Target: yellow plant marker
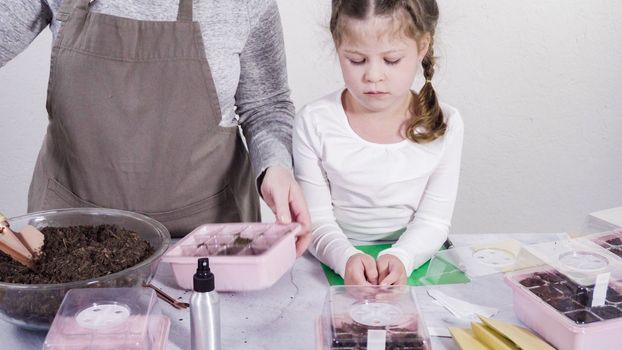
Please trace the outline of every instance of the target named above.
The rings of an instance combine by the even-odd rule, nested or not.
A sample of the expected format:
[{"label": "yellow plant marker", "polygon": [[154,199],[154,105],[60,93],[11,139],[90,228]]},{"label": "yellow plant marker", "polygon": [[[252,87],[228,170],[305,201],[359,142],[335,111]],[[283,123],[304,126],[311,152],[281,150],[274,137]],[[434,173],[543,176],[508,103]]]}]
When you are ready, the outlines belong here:
[{"label": "yellow plant marker", "polygon": [[510,340],[520,348],[527,350],[556,350],[543,340],[538,337],[529,330],[525,328],[509,323],[503,321],[495,320],[482,316],[478,316],[484,324],[502,334]]},{"label": "yellow plant marker", "polygon": [[462,350],[490,350],[488,348],[472,336],[471,332],[467,329],[457,328],[453,327],[449,327],[448,329],[452,335],[454,340],[460,348]]},{"label": "yellow plant marker", "polygon": [[482,324],[473,322],[471,324],[472,331],[476,339],[491,349],[500,350],[521,350],[516,346],[508,339],[501,334],[497,332],[493,329]]}]

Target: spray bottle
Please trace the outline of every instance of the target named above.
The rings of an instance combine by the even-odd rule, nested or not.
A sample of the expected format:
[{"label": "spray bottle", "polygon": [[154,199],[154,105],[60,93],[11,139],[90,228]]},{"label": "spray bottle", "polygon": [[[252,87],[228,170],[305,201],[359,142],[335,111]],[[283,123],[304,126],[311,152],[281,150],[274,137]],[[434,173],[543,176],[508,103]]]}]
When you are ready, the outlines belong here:
[{"label": "spray bottle", "polygon": [[191,297],[190,302],[191,334],[191,350],[221,350],[220,335],[220,324],[219,297],[217,293],[214,289],[214,276],[210,271],[208,258],[199,258],[196,272],[193,278],[193,287],[194,291]]}]

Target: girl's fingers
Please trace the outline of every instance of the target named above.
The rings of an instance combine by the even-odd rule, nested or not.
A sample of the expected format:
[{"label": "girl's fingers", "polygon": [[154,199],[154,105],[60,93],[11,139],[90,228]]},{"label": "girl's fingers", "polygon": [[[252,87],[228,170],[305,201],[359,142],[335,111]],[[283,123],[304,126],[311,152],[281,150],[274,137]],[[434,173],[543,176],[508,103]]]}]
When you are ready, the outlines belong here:
[{"label": "girl's fingers", "polygon": [[400,281],[401,273],[401,272],[397,270],[392,270],[386,277],[380,281],[380,285],[391,285],[395,284]]},{"label": "girl's fingers", "polygon": [[385,259],[380,258],[376,263],[378,272],[378,281],[383,281],[389,273],[389,265],[387,260]]},{"label": "girl's fingers", "polygon": [[378,284],[378,272],[377,268],[376,263],[370,256],[367,256],[362,259],[362,261],[365,273],[366,281],[367,281],[371,284],[374,285]]}]

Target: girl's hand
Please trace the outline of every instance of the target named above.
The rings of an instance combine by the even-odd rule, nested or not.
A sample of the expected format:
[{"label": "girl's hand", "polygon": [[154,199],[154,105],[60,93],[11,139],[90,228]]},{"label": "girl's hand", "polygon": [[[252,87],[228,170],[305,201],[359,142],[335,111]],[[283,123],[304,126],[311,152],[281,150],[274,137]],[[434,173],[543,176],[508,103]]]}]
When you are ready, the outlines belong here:
[{"label": "girl's hand", "polygon": [[289,169],[277,166],[267,168],[262,181],[260,190],[263,198],[274,214],[278,223],[289,224],[293,221],[298,223],[302,226],[301,230],[296,239],[296,250],[297,256],[303,255],[311,240],[310,227],[310,219],[306,203],[303,197],[302,192],[293,175]]},{"label": "girl's hand", "polygon": [[376,263],[378,272],[378,279],[380,285],[404,285],[407,281],[407,277],[404,265],[398,258],[390,254],[386,254],[379,257]]},{"label": "girl's hand", "polygon": [[376,263],[372,257],[366,254],[359,253],[350,257],[347,262],[345,271],[344,282],[345,285],[376,285],[378,280],[378,272],[376,268]]}]

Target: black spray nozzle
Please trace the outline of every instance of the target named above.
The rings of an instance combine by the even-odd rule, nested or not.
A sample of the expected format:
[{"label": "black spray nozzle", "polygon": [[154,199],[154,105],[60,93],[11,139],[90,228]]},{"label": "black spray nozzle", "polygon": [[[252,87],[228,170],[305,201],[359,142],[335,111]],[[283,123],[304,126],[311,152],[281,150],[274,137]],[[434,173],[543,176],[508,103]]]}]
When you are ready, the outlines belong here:
[{"label": "black spray nozzle", "polygon": [[199,292],[210,292],[214,290],[214,276],[209,267],[209,258],[199,258],[196,272],[193,277],[193,287],[194,291]]}]

